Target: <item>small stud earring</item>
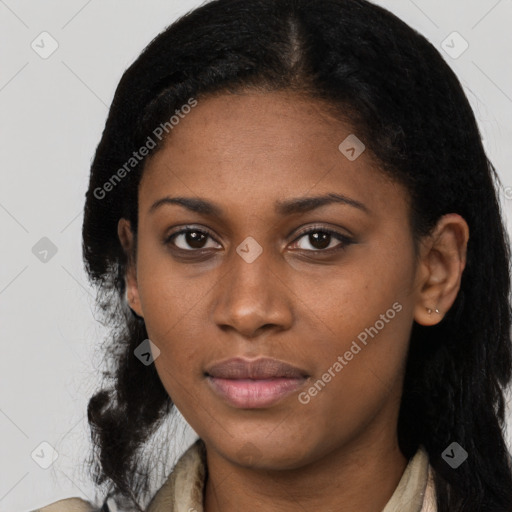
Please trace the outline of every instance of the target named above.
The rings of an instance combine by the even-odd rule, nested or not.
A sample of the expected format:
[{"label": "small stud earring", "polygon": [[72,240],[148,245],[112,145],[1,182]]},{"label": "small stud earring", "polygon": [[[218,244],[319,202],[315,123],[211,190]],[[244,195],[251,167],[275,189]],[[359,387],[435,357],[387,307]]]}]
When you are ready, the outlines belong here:
[{"label": "small stud earring", "polygon": [[[431,308],[426,308],[428,314],[431,315],[433,311]],[[440,314],[440,312],[438,308],[435,308],[435,313]]]}]

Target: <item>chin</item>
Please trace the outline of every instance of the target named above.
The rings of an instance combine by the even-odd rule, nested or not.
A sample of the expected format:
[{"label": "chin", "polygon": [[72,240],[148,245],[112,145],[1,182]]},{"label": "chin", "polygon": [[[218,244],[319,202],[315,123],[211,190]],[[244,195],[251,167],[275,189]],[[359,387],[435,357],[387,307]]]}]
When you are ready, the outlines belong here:
[{"label": "chin", "polygon": [[247,468],[266,470],[290,470],[299,468],[311,462],[315,459],[314,448],[308,449],[301,439],[295,442],[265,438],[264,436],[260,438],[253,436],[251,439],[234,441],[232,437],[228,442],[227,451],[223,450],[225,457],[229,459],[234,463]]}]

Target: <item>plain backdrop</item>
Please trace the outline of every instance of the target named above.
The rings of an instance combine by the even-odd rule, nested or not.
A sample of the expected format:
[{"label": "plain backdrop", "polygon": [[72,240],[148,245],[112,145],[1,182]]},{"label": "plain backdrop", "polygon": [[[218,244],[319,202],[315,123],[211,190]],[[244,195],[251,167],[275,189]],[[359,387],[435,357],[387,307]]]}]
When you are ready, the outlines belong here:
[{"label": "plain backdrop", "polygon": [[[122,73],[152,38],[179,16],[203,2],[188,0],[60,0],[0,0],[0,160],[1,176],[0,201],[1,250],[0,277],[0,327],[2,346],[0,361],[0,512],[24,512],[58,499],[76,495],[91,500],[95,492],[82,467],[89,450],[89,433],[85,414],[87,402],[98,383],[101,360],[99,345],[106,332],[94,316],[94,294],[86,281],[81,258],[82,209],[91,160],[102,131],[111,99]],[[488,153],[506,187],[512,186],[512,30],[512,0],[388,0],[379,2],[426,36],[440,51],[459,76],[478,119]],[[194,432],[182,422],[168,467],[194,438]],[[509,232],[512,225],[511,187],[501,195]],[[40,466],[52,463],[54,449],[59,457],[46,469]]]}]

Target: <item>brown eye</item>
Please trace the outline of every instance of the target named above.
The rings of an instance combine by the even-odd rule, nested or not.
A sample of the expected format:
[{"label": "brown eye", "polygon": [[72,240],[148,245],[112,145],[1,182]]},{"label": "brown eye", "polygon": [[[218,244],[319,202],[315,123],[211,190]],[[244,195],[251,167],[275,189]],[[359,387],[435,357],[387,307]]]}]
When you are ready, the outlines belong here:
[{"label": "brown eye", "polygon": [[[296,248],[307,251],[320,252],[327,252],[331,250],[335,250],[342,249],[352,242],[349,238],[341,234],[331,230],[323,228],[321,229],[315,228],[301,234],[301,235],[294,244],[297,246]],[[306,243],[299,244],[303,239]]]},{"label": "brown eye", "polygon": [[217,248],[217,245],[206,245],[208,241],[213,239],[207,232],[197,229],[191,228],[187,228],[173,234],[167,238],[166,243],[169,243],[179,249],[186,251],[191,251],[210,248]]},{"label": "brown eye", "polygon": [[332,235],[328,233],[324,232],[314,232],[308,234],[308,241],[314,248],[319,249],[327,249],[330,244],[332,239]]}]

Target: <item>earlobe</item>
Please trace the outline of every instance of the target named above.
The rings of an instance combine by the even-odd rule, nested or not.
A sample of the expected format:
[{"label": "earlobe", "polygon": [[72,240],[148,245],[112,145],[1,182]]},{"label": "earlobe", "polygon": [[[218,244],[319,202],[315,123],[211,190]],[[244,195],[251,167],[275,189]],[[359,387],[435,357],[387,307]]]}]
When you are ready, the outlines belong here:
[{"label": "earlobe", "polygon": [[118,223],[118,236],[121,244],[126,255],[127,265],[125,276],[126,299],[129,307],[139,317],[143,318],[143,316],[138,289],[136,274],[136,269],[134,239],[130,223],[127,219],[121,218]]},{"label": "earlobe", "polygon": [[424,310],[420,310],[421,306],[418,306],[415,315],[415,321],[421,325],[428,326],[435,325],[439,323],[443,319],[444,315],[442,311],[437,308],[433,309],[432,308],[424,307]]},{"label": "earlobe", "polygon": [[459,214],[446,214],[439,220],[433,232],[424,242],[417,275],[417,298],[414,315],[415,321],[421,325],[430,326],[438,324],[444,317],[453,304],[460,289],[462,274],[466,264],[467,246],[469,235],[469,229],[465,220]]}]

